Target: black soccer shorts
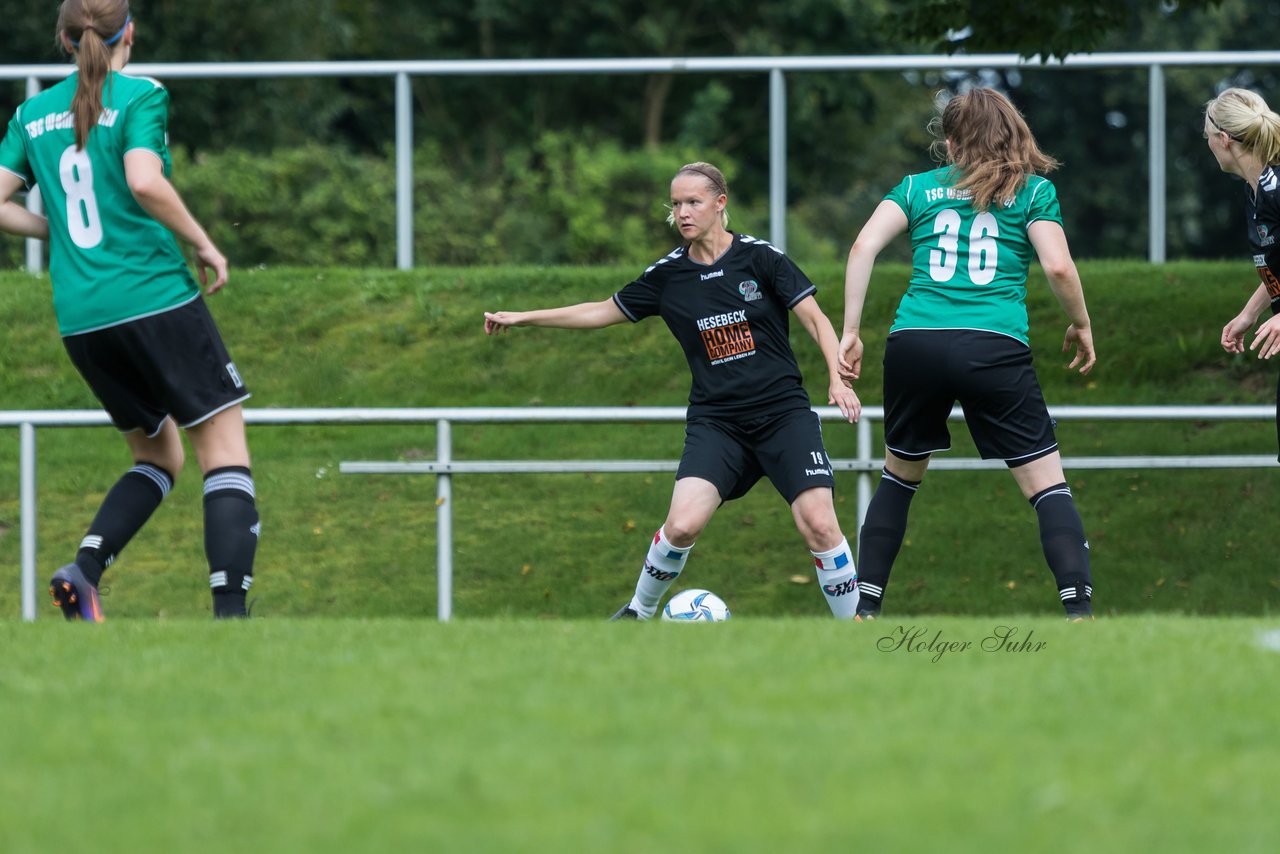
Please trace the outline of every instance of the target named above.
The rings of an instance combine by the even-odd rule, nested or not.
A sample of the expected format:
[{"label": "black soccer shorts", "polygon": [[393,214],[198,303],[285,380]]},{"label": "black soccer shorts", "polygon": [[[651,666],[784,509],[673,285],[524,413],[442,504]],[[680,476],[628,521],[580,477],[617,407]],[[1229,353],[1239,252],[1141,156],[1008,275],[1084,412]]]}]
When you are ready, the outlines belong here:
[{"label": "black soccer shorts", "polygon": [[731,419],[703,416],[690,417],[686,426],[686,442],[676,478],[698,477],[714,484],[725,502],[746,494],[761,477],[767,477],[789,505],[806,489],[817,487],[835,488],[832,467],[823,444],[820,420],[811,408],[792,408],[747,419]]},{"label": "black soccer shorts", "polygon": [[1025,464],[1058,450],[1054,427],[1035,374],[1030,348],[1013,337],[980,330],[906,330],[892,333],[887,340],[884,361],[885,444],[897,457],[918,460],[952,447],[946,419],[957,401],[962,406],[966,423],[982,459],[1004,459],[1010,468]]},{"label": "black soccer shorts", "polygon": [[226,348],[203,299],[198,297],[176,308],[95,331],[63,337],[70,358],[121,432],[144,431],[148,437],[158,434],[166,417],[172,416],[181,428],[194,426],[250,396]]}]

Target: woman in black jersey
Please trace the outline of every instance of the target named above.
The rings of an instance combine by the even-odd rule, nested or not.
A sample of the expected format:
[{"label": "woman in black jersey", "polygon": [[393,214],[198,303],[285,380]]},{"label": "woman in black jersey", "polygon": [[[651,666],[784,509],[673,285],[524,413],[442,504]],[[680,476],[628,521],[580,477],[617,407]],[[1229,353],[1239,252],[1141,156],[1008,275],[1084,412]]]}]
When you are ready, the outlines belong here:
[{"label": "woman in black jersey", "polygon": [[[1270,110],[1262,97],[1249,90],[1230,87],[1208,103],[1205,109],[1204,136],[1222,171],[1239,176],[1249,185],[1245,195],[1248,239],[1260,283],[1243,308],[1222,330],[1221,344],[1228,353],[1244,353],[1244,335],[1253,327],[1265,307],[1270,306],[1271,314],[1257,329],[1249,350],[1256,351],[1259,358],[1269,359],[1280,351],[1280,267],[1280,249],[1276,242],[1280,232],[1280,177],[1274,168],[1280,163],[1280,116]],[[1280,442],[1280,412],[1278,408],[1277,433]],[[1280,405],[1280,387],[1278,383],[1277,400]]]},{"label": "woman in black jersey", "polygon": [[861,412],[858,398],[839,377],[836,359],[838,342],[833,327],[814,299],[815,287],[792,261],[769,243],[728,230],[727,187],[723,174],[711,164],[699,162],[683,165],[672,180],[670,223],[680,231],[684,243],[646,269],[641,276],[606,300],[541,310],[485,312],[485,331],[492,336],[516,325],[592,329],[660,315],[684,350],[692,378],[684,449],[667,518],[652,540],[632,598],[613,619],[647,619],[654,616],[661,598],[683,571],[688,552],[721,503],[743,496],[762,477],[767,477],[792,508],[793,517],[812,554],[826,601],[837,618],[853,618],[858,601],[857,578],[851,553],[834,512],[832,467],[823,445],[820,424],[806,394],[788,336],[789,312],[793,312],[822,351],[829,373],[828,403],[836,404],[850,422]]}]

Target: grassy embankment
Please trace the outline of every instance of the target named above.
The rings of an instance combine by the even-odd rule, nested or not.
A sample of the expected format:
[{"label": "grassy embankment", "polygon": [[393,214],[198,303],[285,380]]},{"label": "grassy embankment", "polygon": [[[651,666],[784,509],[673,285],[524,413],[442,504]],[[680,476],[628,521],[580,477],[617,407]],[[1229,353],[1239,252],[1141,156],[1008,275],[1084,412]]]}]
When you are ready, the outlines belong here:
[{"label": "grassy embankment", "polygon": [[[409,273],[362,270],[243,270],[210,302],[258,407],[335,406],[682,405],[688,372],[662,322],[590,332],[520,329],[497,341],[480,333],[484,308],[522,308],[604,298],[637,271],[629,268],[527,268],[523,269],[426,269]],[[250,430],[263,524],[256,591],[262,615],[422,616],[435,611],[435,523],[433,478],[338,475],[340,460],[431,458],[435,427],[261,427]],[[459,616],[603,617],[626,600],[647,541],[667,508],[670,475],[463,475],[455,479],[455,613]],[[1280,498],[1272,470],[1076,472],[1070,476],[1091,542],[1100,613],[1271,614],[1280,602],[1280,573],[1270,548],[1269,512]],[[1054,404],[1271,403],[1275,367],[1221,352],[1218,331],[1247,297],[1252,273],[1239,262],[1148,265],[1134,261],[1082,264],[1101,360],[1087,379],[1068,372],[1059,349],[1064,322],[1041,278],[1031,284],[1032,336],[1045,396]],[[1041,556],[1034,517],[1006,474],[933,473],[917,500],[887,606],[897,613],[1056,614],[1055,595]],[[685,582],[721,592],[737,615],[821,615],[826,609],[810,579],[811,562],[777,494],[766,484],[721,511],[697,546]],[[200,615],[207,607],[197,473],[190,462],[173,495],[108,574],[110,616]],[[39,525],[41,578],[72,554],[99,500],[128,462],[122,444],[108,427],[39,431]],[[7,330],[0,348],[0,399],[6,409],[91,408],[96,404],[68,363],[54,330],[46,279],[0,274],[0,308]],[[683,434],[679,425],[458,426],[454,430],[457,459],[677,458]],[[1090,424],[1060,423],[1059,438],[1067,456],[1118,453],[1270,453],[1276,444],[1270,424]],[[0,433],[0,531],[0,563],[10,568],[0,589],[0,615],[18,616],[17,430]],[[879,353],[905,271],[891,264],[877,271],[866,318],[869,357],[860,391],[867,405],[879,404]],[[815,346],[797,328],[792,335],[815,403],[827,386]],[[824,309],[839,323],[841,268],[810,268]],[[825,437],[834,458],[854,456],[854,430],[830,423]],[[853,539],[854,477],[842,474],[838,508]],[[954,454],[973,454],[962,425],[956,424]]]}]

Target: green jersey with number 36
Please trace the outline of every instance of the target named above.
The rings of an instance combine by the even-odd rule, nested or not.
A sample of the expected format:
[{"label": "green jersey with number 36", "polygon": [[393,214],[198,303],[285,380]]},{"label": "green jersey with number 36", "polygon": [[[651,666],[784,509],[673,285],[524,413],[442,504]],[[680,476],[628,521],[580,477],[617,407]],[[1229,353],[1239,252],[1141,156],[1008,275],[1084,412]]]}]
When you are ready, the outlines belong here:
[{"label": "green jersey with number 36", "polygon": [[1032,175],[1012,199],[993,203],[988,211],[975,211],[967,194],[954,190],[955,171],[949,166],[932,171],[908,176],[884,198],[898,205],[906,215],[912,244],[913,268],[908,290],[901,300],[891,331],[914,329],[976,329],[1007,335],[1028,343],[1028,317],[1025,306],[1027,270],[1035,253],[1028,234],[1028,226],[1039,219],[1062,223],[1055,187],[1048,179]]},{"label": "green jersey with number 36", "polygon": [[76,150],[71,107],[79,72],[21,104],[0,143],[0,167],[20,176],[29,186],[38,185],[50,226],[50,267],[54,304],[60,331],[64,336],[101,329],[174,308],[198,296],[198,289],[173,234],[141,208],[126,185],[124,153],[145,149],[160,159],[166,177],[172,168],[167,145],[168,93],[158,81],[112,71],[102,90],[104,110],[84,149]]}]

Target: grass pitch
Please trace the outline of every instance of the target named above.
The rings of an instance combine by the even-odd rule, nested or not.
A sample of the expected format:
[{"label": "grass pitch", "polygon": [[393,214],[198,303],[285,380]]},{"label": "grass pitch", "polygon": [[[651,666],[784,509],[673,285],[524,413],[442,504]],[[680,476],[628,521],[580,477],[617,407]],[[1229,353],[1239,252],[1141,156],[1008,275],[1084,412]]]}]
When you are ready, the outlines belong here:
[{"label": "grass pitch", "polygon": [[871,624],[739,616],[721,625],[610,624],[595,620],[356,620],[258,619],[232,625],[190,620],[117,619],[100,626],[0,621],[0,758],[0,849],[7,851],[652,851],[1275,851],[1280,844],[1270,783],[1280,762],[1274,722],[1280,661],[1274,620],[1147,616],[1072,626],[1050,618],[886,618]]}]

